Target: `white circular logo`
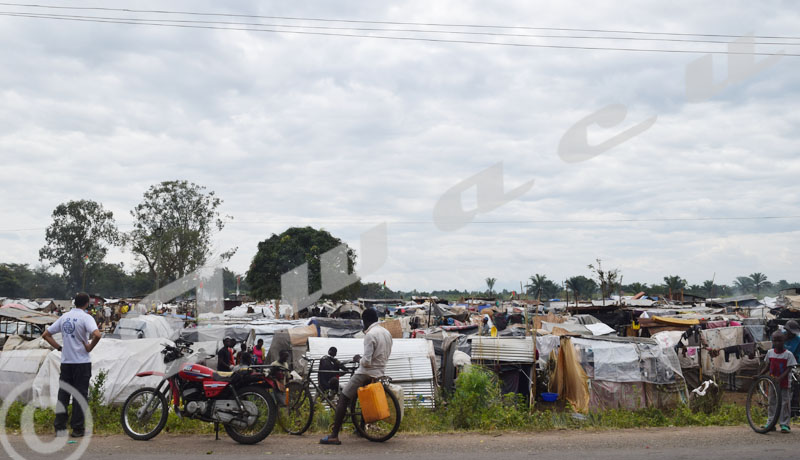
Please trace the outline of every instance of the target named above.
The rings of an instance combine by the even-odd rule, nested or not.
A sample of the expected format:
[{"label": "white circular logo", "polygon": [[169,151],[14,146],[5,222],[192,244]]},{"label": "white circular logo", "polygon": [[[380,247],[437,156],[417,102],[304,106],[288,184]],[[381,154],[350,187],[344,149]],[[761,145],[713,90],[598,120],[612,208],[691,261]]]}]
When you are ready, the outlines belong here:
[{"label": "white circular logo", "polygon": [[[46,443],[36,434],[33,420],[35,408],[33,403],[27,403],[20,416],[20,430],[27,447],[37,454],[48,455],[61,451],[68,445],[67,437],[57,437]],[[59,388],[69,393],[72,397],[73,405],[78,404],[84,413],[85,421],[85,435],[75,449],[65,460],[78,460],[87,449],[92,436],[93,426],[93,418],[87,401],[77,389],[63,381],[59,381]],[[8,438],[8,432],[6,428],[6,420],[11,404],[25,391],[33,387],[33,379],[15,387],[7,396],[0,407],[0,442],[8,456],[16,460],[27,460],[14,449]]]}]

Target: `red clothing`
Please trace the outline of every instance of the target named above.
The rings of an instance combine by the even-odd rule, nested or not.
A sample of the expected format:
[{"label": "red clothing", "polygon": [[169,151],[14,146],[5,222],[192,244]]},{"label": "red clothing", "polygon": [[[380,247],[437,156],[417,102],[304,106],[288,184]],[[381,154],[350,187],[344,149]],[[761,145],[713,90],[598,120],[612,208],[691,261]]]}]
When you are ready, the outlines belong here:
[{"label": "red clothing", "polygon": [[[792,366],[796,364],[796,361],[793,354],[787,350],[783,350],[781,353],[777,353],[774,349],[770,349],[766,354],[765,359],[769,364],[769,368],[770,376],[774,377],[778,377],[784,373],[788,366]],[[780,382],[780,387],[785,389],[789,388],[789,379],[787,374]]]}]

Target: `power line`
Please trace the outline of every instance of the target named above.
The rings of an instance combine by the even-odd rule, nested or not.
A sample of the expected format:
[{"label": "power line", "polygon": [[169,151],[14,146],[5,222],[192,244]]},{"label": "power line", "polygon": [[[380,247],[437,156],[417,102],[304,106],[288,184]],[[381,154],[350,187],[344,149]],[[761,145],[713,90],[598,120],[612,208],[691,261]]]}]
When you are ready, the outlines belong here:
[{"label": "power line", "polygon": [[[746,216],[714,217],[658,218],[631,218],[609,219],[554,219],[532,220],[497,220],[487,221],[473,220],[465,224],[495,225],[526,224],[560,224],[583,223],[612,223],[683,222],[728,221],[784,220],[791,219],[800,219],[800,215],[791,215],[787,216]],[[247,221],[239,221],[233,220],[225,223],[226,225],[245,224],[291,224],[296,225],[305,224],[328,225],[362,225],[386,223],[392,225],[415,225],[434,224],[434,220],[363,220],[359,219],[345,220],[325,220],[298,218],[291,220],[280,220],[276,219]],[[0,233],[7,233],[25,231],[45,230],[47,227],[34,227],[36,228],[0,229]],[[119,225],[134,225],[130,222],[120,222]]]},{"label": "power line", "polygon": [[[96,7],[84,7],[0,2],[1,6],[14,6],[30,8],[76,10],[113,11],[120,12],[204,16],[289,20],[293,21],[330,22],[392,25],[483,28],[529,30],[539,30],[579,32],[615,33],[646,35],[679,36],[695,36],[729,38],[740,38],[740,35],[701,33],[669,32],[653,32],[633,30],[595,29],[522,26],[509,26],[478,24],[437,23],[387,21],[320,18],[244,14],[167,10],[155,10],[124,8]],[[751,36],[760,39],[775,39],[798,40],[800,36]]]},{"label": "power line", "polygon": [[[114,17],[53,14],[44,14],[10,11],[4,12],[5,13],[38,18],[63,18],[147,22],[190,24],[202,24],[265,27],[273,27],[299,29],[334,30],[376,32],[394,32],[480,36],[530,38],[542,38],[590,40],[639,41],[672,42],[703,44],[707,43],[718,44],[731,44],[728,40],[640,37],[570,35],[532,34],[446,30],[383,28],[375,27],[370,28],[362,27],[316,26],[289,24],[275,24],[243,22],[148,18]],[[752,45],[781,45],[796,46],[800,43],[780,42],[753,42]]]},{"label": "power line", "polygon": [[493,42],[474,40],[464,40],[422,37],[406,37],[359,34],[347,34],[328,32],[320,32],[258,28],[226,27],[166,23],[126,20],[115,20],[97,19],[93,17],[79,18],[59,17],[51,15],[40,15],[24,13],[0,12],[0,16],[84,22],[155,26],[193,29],[226,30],[275,33],[343,37],[426,42],[444,43],[474,44],[534,48],[573,49],[603,51],[655,52],[681,54],[710,54],[800,57],[800,54],[795,54],[779,52],[750,52],[699,50],[664,49],[632,48],[539,44],[504,42]]}]

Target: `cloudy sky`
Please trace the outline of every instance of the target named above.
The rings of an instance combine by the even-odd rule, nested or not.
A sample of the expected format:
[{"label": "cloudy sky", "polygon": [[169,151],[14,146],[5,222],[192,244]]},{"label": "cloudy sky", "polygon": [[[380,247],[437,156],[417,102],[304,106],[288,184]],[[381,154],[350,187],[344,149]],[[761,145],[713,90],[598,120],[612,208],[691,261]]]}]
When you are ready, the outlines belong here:
[{"label": "cloudy sky", "polygon": [[[187,179],[215,191],[224,201],[222,212],[234,218],[216,238],[216,249],[240,248],[229,266],[240,273],[247,269],[259,241],[297,224],[324,227],[359,251],[361,234],[386,221],[389,257],[367,280],[384,281],[393,289],[481,289],[487,276],[498,278],[497,287],[513,289],[536,272],[557,280],[588,272],[586,265],[597,259],[621,270],[625,282],[661,282],[664,275],[677,274],[696,284],[712,277],[730,284],[735,276],[761,271],[774,280],[800,281],[800,184],[799,56],[785,56],[749,72],[733,71],[731,84],[725,85],[729,55],[717,54],[712,57],[716,92],[700,101],[687,101],[687,85],[697,91],[696,80],[687,81],[687,68],[710,51],[725,52],[736,36],[795,36],[800,17],[792,2],[727,1],[724,8],[692,2],[641,2],[417,1],[321,1],[229,1],[113,2],[113,7],[325,19],[633,31],[707,35],[655,35],[511,28],[428,26],[80,10],[0,6],[0,14],[12,12],[135,19],[217,22],[173,24],[245,28],[220,22],[262,23],[265,29],[563,46],[694,50],[698,53],[639,52],[399,40],[60,20],[0,15],[0,154],[2,161],[0,216],[0,261],[36,264],[53,207],[72,199],[94,199],[112,210],[122,230],[130,230],[130,212],[149,186],[164,180]],[[506,203],[495,203],[457,230],[443,231],[434,223],[434,206],[452,187],[501,162],[506,191],[534,180],[528,192]],[[627,108],[626,119],[588,127],[588,144],[597,145],[655,116],[652,127],[582,162],[559,155],[559,144],[577,123],[613,103]],[[558,36],[563,38],[298,28],[288,26],[418,29]],[[755,38],[755,52],[800,54],[800,39]],[[474,209],[481,200],[474,187],[463,194],[463,209]],[[131,254],[114,251],[109,259],[133,265]],[[647,40],[577,39],[562,36],[643,38]],[[92,6],[98,3],[60,2],[59,6]]]}]

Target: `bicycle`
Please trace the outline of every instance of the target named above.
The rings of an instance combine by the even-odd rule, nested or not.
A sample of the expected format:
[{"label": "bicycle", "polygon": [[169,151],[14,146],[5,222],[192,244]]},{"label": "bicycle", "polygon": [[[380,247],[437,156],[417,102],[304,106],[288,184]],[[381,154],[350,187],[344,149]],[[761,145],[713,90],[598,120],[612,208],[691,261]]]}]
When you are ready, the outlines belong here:
[{"label": "bicycle", "polygon": [[[278,423],[290,434],[301,435],[307,431],[313,420],[316,402],[321,399],[322,403],[327,405],[331,410],[335,410],[341,396],[341,388],[335,393],[321,389],[317,383],[311,378],[316,360],[302,357],[308,364],[307,369],[301,381],[290,381],[286,387],[284,404],[279,405]],[[402,416],[400,404],[394,393],[389,387],[391,377],[384,376],[373,380],[382,383],[389,407],[389,418],[369,423],[364,420],[358,398],[354,398],[345,416],[345,420],[351,421],[359,435],[373,442],[384,442],[394,436],[399,428]],[[357,367],[348,364],[346,372],[341,371],[341,375],[348,374],[353,375]]]},{"label": "bicycle", "polygon": [[[782,400],[782,395],[779,384],[774,378],[767,375],[763,375],[756,378],[748,392],[746,402],[746,413],[748,421],[751,427],[755,432],[763,434],[772,430],[775,426],[778,420],[780,412]],[[798,372],[798,365],[792,365],[789,374],[790,383],[790,388],[799,381]],[[776,408],[771,418],[769,416],[769,403],[772,398],[775,408]]]}]

